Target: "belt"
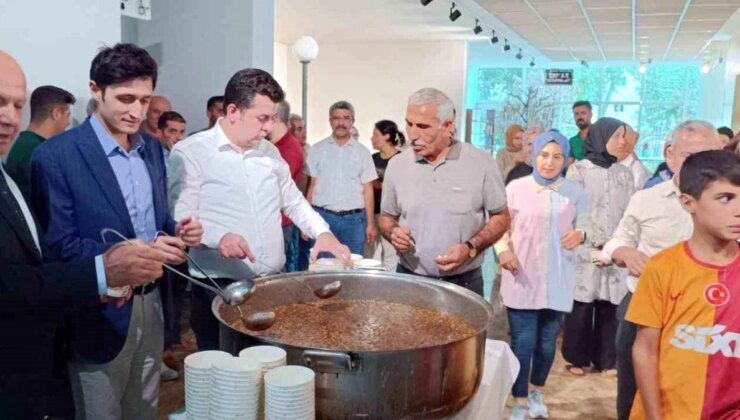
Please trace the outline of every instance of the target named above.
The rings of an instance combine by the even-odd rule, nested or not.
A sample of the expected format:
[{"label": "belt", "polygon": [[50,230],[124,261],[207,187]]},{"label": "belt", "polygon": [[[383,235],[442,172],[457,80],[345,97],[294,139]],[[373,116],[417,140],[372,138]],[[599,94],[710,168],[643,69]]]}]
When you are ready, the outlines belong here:
[{"label": "belt", "polygon": [[144,295],[150,293],[155,290],[157,286],[157,282],[152,282],[142,286],[138,286],[133,289],[133,294],[136,295]]},{"label": "belt", "polygon": [[424,275],[418,274],[400,264],[399,263],[397,271],[400,273],[409,274],[425,277],[432,279],[446,281],[455,284],[465,283],[482,275],[482,271],[481,267],[476,268],[463,273],[447,276],[440,276]]},{"label": "belt", "polygon": [[336,211],[331,210],[321,207],[315,206],[316,209],[320,210],[329,214],[337,217],[341,217],[355,214],[360,213],[365,211],[365,209],[364,208],[352,209],[354,210]]}]

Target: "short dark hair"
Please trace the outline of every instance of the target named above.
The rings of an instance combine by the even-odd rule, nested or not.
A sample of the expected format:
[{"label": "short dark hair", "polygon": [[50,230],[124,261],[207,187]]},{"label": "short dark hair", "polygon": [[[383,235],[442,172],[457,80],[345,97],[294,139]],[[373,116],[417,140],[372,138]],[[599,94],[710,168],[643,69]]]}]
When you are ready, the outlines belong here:
[{"label": "short dark hair", "polygon": [[720,134],[723,134],[727,136],[728,138],[733,139],[733,138],[735,135],[731,128],[724,126],[717,128],[717,132]]},{"label": "short dark hair", "polygon": [[687,158],[682,167],[680,174],[680,191],[693,197],[699,199],[710,183],[720,180],[726,180],[736,186],[740,186],[740,156],[732,152],[721,150],[712,150],[697,153]]},{"label": "short dark hair", "polygon": [[106,47],[100,50],[93,60],[90,69],[90,80],[94,81],[104,92],[106,87],[113,84],[125,82],[144,77],[151,78],[153,87],[156,87],[158,71],[158,67],[156,62],[147,51],[133,44],[126,44],[120,43],[112,47]]},{"label": "short dark hair", "polygon": [[40,121],[50,117],[53,110],[56,107],[71,105],[75,104],[76,100],[73,94],[59,87],[48,85],[37,87],[32,93],[30,99],[30,112],[32,121]]},{"label": "short dark hair", "polygon": [[163,112],[158,121],[158,128],[161,130],[165,129],[168,121],[174,121],[184,123],[186,123],[186,121],[182,115],[173,111]]},{"label": "short dark hair", "polygon": [[583,106],[587,107],[590,112],[592,110],[592,106],[590,102],[585,100],[583,101],[578,101],[573,104],[572,109]]},{"label": "short dark hair", "polygon": [[276,80],[267,72],[259,69],[249,68],[236,72],[229,80],[226,87],[224,97],[224,107],[233,104],[240,109],[250,108],[253,104],[257,94],[263,95],[269,97],[271,101],[277,103],[285,99],[285,93]]},{"label": "short dark hair", "polygon": [[224,96],[222,95],[216,95],[218,96],[213,96],[208,99],[207,104],[207,110],[211,110],[218,102],[224,102]]}]

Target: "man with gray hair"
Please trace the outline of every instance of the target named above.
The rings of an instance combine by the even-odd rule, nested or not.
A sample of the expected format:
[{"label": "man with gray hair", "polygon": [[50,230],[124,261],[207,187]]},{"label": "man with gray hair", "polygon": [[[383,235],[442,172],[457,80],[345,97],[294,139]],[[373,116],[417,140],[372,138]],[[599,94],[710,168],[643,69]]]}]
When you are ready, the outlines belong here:
[{"label": "man with gray hair", "polygon": [[332,233],[355,254],[363,255],[365,243],[374,243],[377,235],[374,219],[374,193],[371,181],[377,180],[377,173],[369,150],[352,137],[350,130],[356,120],[353,106],[348,101],[338,101],[329,108],[329,120],[332,130],[332,135],[314,145],[308,159],[310,178],[307,197],[314,207],[329,224]]},{"label": "man with gray hair", "polygon": [[407,134],[411,147],[390,161],[385,174],[381,204],[380,228],[383,235],[393,244],[400,256],[397,272],[420,275],[451,282],[483,295],[483,282],[481,268],[484,250],[494,244],[509,228],[510,218],[507,207],[505,189],[496,163],[490,154],[454,139],[455,109],[450,99],[438,89],[424,88],[412,94],[408,103],[406,118]]},{"label": "man with gray hair", "polygon": [[[272,131],[268,134],[268,138],[277,148],[282,158],[288,165],[292,179],[298,185],[301,179],[301,170],[304,159],[303,156],[303,151],[299,142],[291,133],[288,127],[290,115],[290,104],[285,100],[278,102],[275,120]],[[298,232],[291,220],[282,214],[282,225],[286,258],[285,269],[286,272],[293,272],[297,270],[298,247]]]},{"label": "man with gray hair", "polygon": [[690,237],[693,230],[692,218],[682,207],[680,201],[679,176],[682,165],[689,156],[703,151],[720,149],[721,146],[716,129],[705,121],[690,120],[681,124],[675,129],[667,143],[666,152],[666,161],[669,168],[675,175],[673,179],[639,191],[633,195],[623,216],[612,238],[604,246],[600,258],[603,265],[614,263],[631,271],[626,280],[629,291],[620,304],[617,313],[619,322],[616,341],[618,381],[617,411],[619,419],[628,419],[637,388],[632,363],[632,345],[634,344],[637,326],[623,319],[637,285],[638,279],[648,259],[652,256]]}]

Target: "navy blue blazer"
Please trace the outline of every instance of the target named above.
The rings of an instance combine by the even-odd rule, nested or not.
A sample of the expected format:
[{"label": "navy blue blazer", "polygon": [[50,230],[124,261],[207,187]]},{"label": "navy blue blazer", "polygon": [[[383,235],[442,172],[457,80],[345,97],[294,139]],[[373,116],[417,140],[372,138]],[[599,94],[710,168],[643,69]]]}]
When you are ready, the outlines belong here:
[{"label": "navy blue blazer", "polygon": [[[92,257],[103,253],[119,240],[112,235],[106,236],[107,243],[103,242],[100,232],[105,228],[113,228],[129,238],[136,237],[125,201],[112,168],[88,118],[82,125],[49,139],[34,150],[31,160],[31,190],[34,208],[53,256],[60,261],[66,261]],[[93,310],[81,310],[70,316],[72,349],[86,360],[95,363],[104,363],[113,360],[120,352],[125,342],[131,316],[132,300],[121,308],[117,308],[112,304],[100,304]],[[167,190],[166,173],[162,148],[157,140],[142,133],[145,145],[140,153],[146,164],[152,184],[154,210],[157,229],[174,234],[175,221],[171,217],[167,202]]]}]

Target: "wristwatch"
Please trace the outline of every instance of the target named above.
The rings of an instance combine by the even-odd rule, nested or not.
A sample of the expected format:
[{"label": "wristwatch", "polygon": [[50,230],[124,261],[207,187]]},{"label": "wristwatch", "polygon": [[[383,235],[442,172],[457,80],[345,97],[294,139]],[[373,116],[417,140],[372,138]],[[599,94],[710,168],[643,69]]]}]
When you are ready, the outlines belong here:
[{"label": "wristwatch", "polygon": [[472,259],[476,258],[478,254],[478,251],[474,245],[469,241],[469,240],[465,242],[465,244],[469,249],[469,257]]}]

